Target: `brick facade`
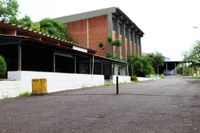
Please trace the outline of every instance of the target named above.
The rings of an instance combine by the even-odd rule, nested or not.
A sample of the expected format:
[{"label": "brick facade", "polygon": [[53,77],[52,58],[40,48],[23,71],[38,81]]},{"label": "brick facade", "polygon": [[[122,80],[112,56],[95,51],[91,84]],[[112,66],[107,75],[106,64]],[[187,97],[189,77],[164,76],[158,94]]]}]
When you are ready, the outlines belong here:
[{"label": "brick facade", "polygon": [[[105,16],[101,16],[92,18],[89,19],[89,40],[90,48],[92,48],[96,50],[97,50],[97,54],[101,56],[105,57],[108,51],[108,44],[107,40],[108,34],[108,17],[106,14]],[[103,49],[99,48],[98,45],[99,41],[101,41],[105,44],[104,45]]]},{"label": "brick facade", "polygon": [[[79,43],[88,47],[88,48],[92,48],[96,50],[98,55],[105,57],[108,51],[108,45],[107,41],[108,31],[108,16],[106,15],[102,16],[100,16],[78,21],[67,23],[68,29],[74,39]],[[98,45],[99,41],[101,41],[105,44],[104,45],[103,49],[99,48]]]},{"label": "brick facade", "polygon": [[68,28],[68,30],[72,36],[76,41],[84,46],[87,46],[87,20],[82,20],[74,22],[73,22],[66,24]]},{"label": "brick facade", "polygon": [[[105,57],[107,53],[111,53],[114,56],[119,57],[126,62],[127,56],[132,55],[136,55],[140,56],[142,54],[141,51],[141,43],[140,39],[143,35],[144,34],[126,15],[118,8],[113,7],[113,8],[104,9],[96,11],[87,12],[85,13],[77,14],[67,17],[67,16],[59,18],[60,20],[68,26],[69,31],[74,39],[79,43],[89,48],[95,49],[98,52],[95,54]],[[122,46],[121,47],[111,46],[108,45],[107,38],[110,34],[114,40],[118,39],[122,42]],[[99,48],[98,43],[99,45],[99,41],[102,41],[104,45],[103,48]]]}]

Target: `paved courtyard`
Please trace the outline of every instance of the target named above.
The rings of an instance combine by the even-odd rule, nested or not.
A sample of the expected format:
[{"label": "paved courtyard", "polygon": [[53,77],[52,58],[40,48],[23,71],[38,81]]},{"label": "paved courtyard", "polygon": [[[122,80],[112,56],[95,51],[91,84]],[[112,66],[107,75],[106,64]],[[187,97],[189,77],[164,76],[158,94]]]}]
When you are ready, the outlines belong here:
[{"label": "paved courtyard", "polygon": [[51,94],[44,96],[39,96],[21,97],[10,99],[0,100],[0,133],[74,133],[132,133],[200,133],[200,80],[187,77],[166,77],[165,79],[126,84],[120,84],[120,95],[115,95],[115,86],[106,86],[82,89],[71,91],[65,91]]}]

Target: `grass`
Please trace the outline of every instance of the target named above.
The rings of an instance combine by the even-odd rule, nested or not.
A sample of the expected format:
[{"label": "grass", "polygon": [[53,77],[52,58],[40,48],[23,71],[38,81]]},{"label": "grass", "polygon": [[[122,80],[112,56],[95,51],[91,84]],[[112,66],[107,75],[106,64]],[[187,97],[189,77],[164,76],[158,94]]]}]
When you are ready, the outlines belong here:
[{"label": "grass", "polygon": [[106,83],[106,84],[103,85],[105,86],[112,86],[114,84],[110,83]]},{"label": "grass", "polygon": [[20,94],[19,93],[19,97],[31,96],[30,95],[32,94],[29,92],[24,92]]},{"label": "grass", "polygon": [[158,76],[162,79],[166,77],[164,75],[160,75]]},{"label": "grass", "polygon": [[193,77],[191,78],[200,79],[200,76],[191,76]]}]

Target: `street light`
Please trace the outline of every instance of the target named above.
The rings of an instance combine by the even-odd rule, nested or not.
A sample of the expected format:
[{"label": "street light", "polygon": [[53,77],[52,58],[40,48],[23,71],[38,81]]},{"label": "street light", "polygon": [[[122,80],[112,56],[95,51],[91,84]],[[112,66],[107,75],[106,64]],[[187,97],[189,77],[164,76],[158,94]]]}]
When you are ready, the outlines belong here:
[{"label": "street light", "polygon": [[194,27],[192,28],[199,29],[200,29],[199,27]]}]

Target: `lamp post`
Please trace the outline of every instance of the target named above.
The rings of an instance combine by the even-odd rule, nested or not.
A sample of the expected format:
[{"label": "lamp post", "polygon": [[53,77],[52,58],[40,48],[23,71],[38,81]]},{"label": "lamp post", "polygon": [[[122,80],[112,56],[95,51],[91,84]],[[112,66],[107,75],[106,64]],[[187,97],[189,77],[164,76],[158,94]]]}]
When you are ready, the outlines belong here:
[{"label": "lamp post", "polygon": [[200,29],[200,28],[195,26],[192,28],[196,29]]}]

